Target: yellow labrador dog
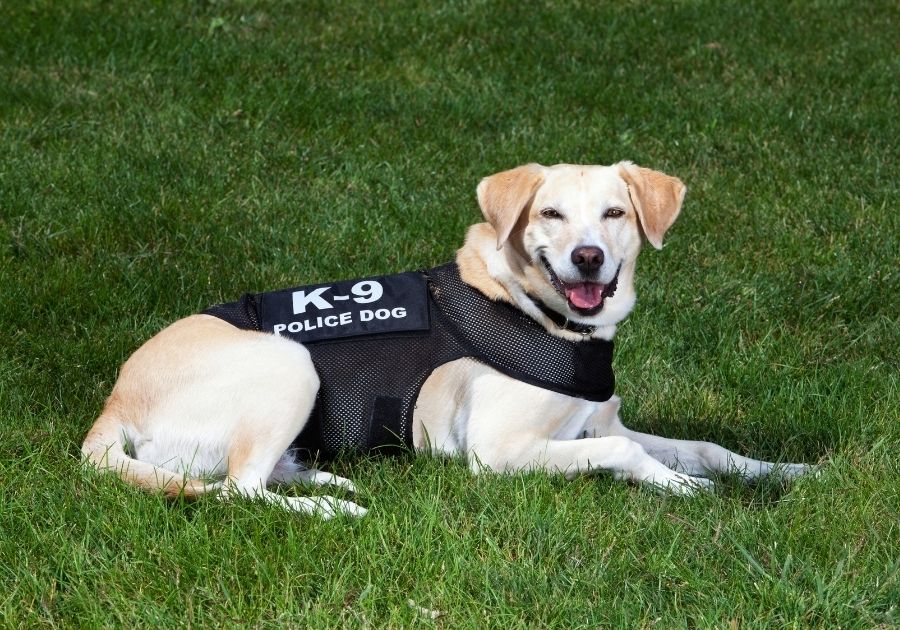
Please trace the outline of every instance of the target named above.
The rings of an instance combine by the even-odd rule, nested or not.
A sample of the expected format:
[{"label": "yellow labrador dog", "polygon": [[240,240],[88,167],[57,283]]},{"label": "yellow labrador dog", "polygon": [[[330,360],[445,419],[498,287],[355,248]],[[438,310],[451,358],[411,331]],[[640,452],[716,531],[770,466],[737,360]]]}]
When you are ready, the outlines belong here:
[{"label": "yellow labrador dog", "polygon": [[[428,369],[416,394],[402,402],[411,417],[407,442],[417,449],[448,455],[465,454],[474,470],[514,471],[540,468],[570,477],[599,470],[674,493],[687,494],[712,486],[708,474],[733,470],[751,478],[773,472],[775,464],[743,457],[712,443],[667,439],[629,430],[618,420],[619,399],[611,394],[611,368],[590,348],[603,350],[635,303],[633,276],[643,237],[657,249],[681,210],[685,187],[679,179],[625,161],[611,166],[526,165],[487,177],[477,186],[477,198],[487,222],[472,226],[452,268],[478,308],[497,304],[499,321],[479,328],[497,333],[485,342],[501,353],[522,344],[518,359],[481,359],[494,349],[460,352]],[[193,496],[216,489],[221,497],[249,494],[301,513],[363,515],[366,509],[335,497],[289,497],[266,489],[269,484],[303,481],[354,489],[351,481],[296,463],[291,447],[306,426],[320,396],[320,378],[308,347],[280,332],[314,333],[316,328],[339,328],[346,322],[333,309],[339,300],[372,301],[376,283],[362,282],[329,301],[326,287],[292,292],[293,315],[306,316],[314,306],[326,315],[276,325],[268,332],[244,330],[210,313],[190,316],[166,328],[137,350],[124,366],[103,411],[87,435],[81,451],[91,463],[143,488]],[[365,310],[370,320],[408,317],[405,308]],[[806,471],[804,464],[781,464],[777,470],[790,478]],[[560,382],[543,383],[541,370],[563,373]],[[598,388],[588,383],[594,373],[610,382]],[[570,357],[583,357],[597,365],[569,365]],[[519,328],[531,328],[525,341],[513,341]],[[569,373],[587,388],[582,396]]]}]

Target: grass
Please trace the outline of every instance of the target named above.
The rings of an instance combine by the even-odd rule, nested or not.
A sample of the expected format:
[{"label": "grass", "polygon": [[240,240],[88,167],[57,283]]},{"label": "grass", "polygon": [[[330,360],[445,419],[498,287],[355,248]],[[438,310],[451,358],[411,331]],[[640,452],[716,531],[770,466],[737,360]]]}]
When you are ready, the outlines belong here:
[{"label": "grass", "polygon": [[[155,2],[0,1],[0,495],[0,623],[4,626],[219,626],[520,628],[659,627],[896,627],[900,622],[900,460],[898,340],[897,5],[887,2],[486,3],[205,1]],[[541,474],[472,477],[461,462],[408,458],[337,461],[334,470],[357,481],[370,514],[361,521],[302,519],[253,502],[168,502],[79,468],[78,447],[128,354],[166,323],[243,292],[429,266],[449,259],[478,213],[473,190],[480,177],[526,161],[608,163],[626,158],[679,176],[690,186],[686,206],[663,252],[645,251],[640,262],[638,307],[617,336],[617,377],[629,425],[671,436],[707,438],[754,457],[825,463],[821,477],[788,486],[772,481],[747,488],[725,478],[716,493],[689,500],[661,497],[601,476],[568,482]],[[443,614],[434,620],[408,602]]]}]

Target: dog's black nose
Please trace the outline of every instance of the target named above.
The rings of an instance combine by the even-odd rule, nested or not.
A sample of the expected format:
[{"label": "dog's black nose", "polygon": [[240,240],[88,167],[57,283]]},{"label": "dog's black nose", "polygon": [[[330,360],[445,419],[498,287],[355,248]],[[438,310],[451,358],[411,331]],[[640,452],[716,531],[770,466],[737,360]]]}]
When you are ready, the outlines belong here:
[{"label": "dog's black nose", "polygon": [[591,275],[598,271],[604,260],[604,253],[599,247],[583,246],[573,250],[571,256],[572,263],[586,276]]}]

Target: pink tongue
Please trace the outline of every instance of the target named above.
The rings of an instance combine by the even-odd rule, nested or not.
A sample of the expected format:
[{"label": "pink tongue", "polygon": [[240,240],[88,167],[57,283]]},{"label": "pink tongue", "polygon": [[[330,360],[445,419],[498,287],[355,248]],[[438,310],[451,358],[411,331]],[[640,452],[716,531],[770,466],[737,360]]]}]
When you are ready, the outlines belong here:
[{"label": "pink tongue", "polygon": [[603,301],[602,294],[604,284],[585,282],[563,286],[568,299],[575,307],[583,309],[591,309],[596,307]]}]

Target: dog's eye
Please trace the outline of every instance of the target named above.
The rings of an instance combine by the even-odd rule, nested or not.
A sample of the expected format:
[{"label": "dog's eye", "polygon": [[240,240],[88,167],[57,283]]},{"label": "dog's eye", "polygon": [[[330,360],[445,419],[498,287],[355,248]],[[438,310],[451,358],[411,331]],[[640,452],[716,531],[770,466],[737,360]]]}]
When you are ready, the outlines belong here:
[{"label": "dog's eye", "polygon": [[545,218],[558,219],[563,218],[561,214],[555,209],[547,207],[541,210],[540,215]]},{"label": "dog's eye", "polygon": [[609,208],[604,212],[604,217],[609,218],[618,218],[624,215],[624,210],[617,208]]}]

